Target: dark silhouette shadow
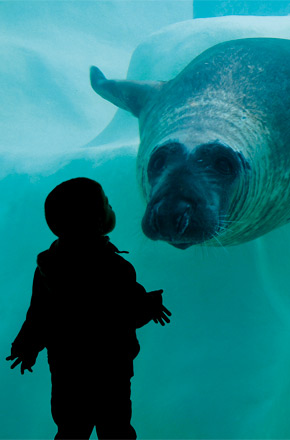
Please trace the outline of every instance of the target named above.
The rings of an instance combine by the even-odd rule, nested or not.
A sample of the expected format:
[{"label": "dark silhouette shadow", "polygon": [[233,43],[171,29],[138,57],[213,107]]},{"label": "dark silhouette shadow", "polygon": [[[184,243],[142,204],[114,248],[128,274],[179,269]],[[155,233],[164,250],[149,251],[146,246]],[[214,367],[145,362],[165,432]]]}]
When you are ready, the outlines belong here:
[{"label": "dark silhouette shadow", "polygon": [[134,267],[120,255],[120,251],[112,244],[106,235],[115,228],[115,215],[100,185],[91,179],[75,178],[58,185],[48,196],[45,203],[45,214],[48,226],[58,238],[49,249],[38,255],[31,301],[24,324],[12,345],[11,354],[6,360],[14,360],[11,369],[20,364],[22,375],[26,369],[31,372],[39,352],[46,347],[52,382],[51,408],[53,418],[58,428],[55,439],[88,439],[95,426],[99,439],[136,439],[136,433],[130,422],[132,413],[130,395],[131,379],[133,375],[133,361],[140,349],[135,330],[152,320],[163,325],[169,322],[170,313],[162,304],[162,290],[148,292],[137,282]]}]

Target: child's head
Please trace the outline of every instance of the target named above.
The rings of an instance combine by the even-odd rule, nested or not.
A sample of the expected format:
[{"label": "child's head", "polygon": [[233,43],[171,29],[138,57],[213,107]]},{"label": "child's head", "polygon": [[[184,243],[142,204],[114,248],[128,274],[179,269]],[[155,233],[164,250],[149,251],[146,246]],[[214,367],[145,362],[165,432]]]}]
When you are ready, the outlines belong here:
[{"label": "child's head", "polygon": [[45,203],[45,216],[48,226],[55,235],[59,237],[76,237],[86,235],[104,235],[110,232],[114,229],[116,220],[114,212],[108,202],[108,200],[100,184],[91,179],[85,178],[75,178],[64,182],[54,188],[47,197]]}]

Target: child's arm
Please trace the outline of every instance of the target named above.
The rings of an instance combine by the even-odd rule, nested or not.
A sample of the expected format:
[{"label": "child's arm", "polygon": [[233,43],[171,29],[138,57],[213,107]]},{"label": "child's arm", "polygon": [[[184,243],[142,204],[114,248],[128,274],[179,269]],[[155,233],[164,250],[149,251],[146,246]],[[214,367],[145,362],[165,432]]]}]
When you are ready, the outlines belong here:
[{"label": "child's arm", "polygon": [[45,347],[44,336],[45,310],[45,295],[47,288],[43,282],[39,269],[37,268],[35,272],[33,283],[33,289],[31,301],[26,317],[26,319],[20,331],[12,344],[11,355],[6,358],[6,360],[15,360],[11,367],[12,369],[21,363],[21,374],[23,374],[26,369],[32,372],[31,367],[34,365],[39,352]]}]

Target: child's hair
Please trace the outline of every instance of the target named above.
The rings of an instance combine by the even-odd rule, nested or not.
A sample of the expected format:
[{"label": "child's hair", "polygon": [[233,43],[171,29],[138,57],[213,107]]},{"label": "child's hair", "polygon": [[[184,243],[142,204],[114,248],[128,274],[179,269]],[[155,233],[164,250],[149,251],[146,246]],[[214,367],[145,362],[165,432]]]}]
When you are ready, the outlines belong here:
[{"label": "child's hair", "polygon": [[51,231],[58,237],[85,232],[92,227],[96,230],[99,228],[101,234],[101,225],[105,215],[105,210],[102,186],[97,182],[88,178],[80,177],[65,181],[57,186],[50,192],[45,201],[45,215],[46,221]]}]

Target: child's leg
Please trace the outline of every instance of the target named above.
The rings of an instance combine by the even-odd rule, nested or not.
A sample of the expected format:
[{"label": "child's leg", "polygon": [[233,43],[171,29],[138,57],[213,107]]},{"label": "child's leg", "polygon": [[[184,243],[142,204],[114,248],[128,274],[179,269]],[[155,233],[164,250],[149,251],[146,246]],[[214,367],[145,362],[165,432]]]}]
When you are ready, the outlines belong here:
[{"label": "child's leg", "polygon": [[92,393],[91,384],[86,375],[69,369],[56,368],[58,369],[51,369],[52,385],[51,408],[53,419],[59,429],[54,439],[89,439],[94,428],[92,404],[90,400]]},{"label": "child's leg", "polygon": [[58,426],[58,431],[55,437],[55,440],[70,440],[89,439],[92,433],[94,426],[92,425],[88,425],[82,424],[79,426],[72,421],[68,424],[68,425],[60,423]]},{"label": "child's leg", "polygon": [[132,407],[130,398],[131,392],[130,379],[128,376],[116,378],[116,376],[107,380],[110,382],[105,383],[96,397],[98,400],[98,412],[96,420],[96,429],[99,440],[106,439],[136,439],[136,433],[134,429],[131,425]]}]

